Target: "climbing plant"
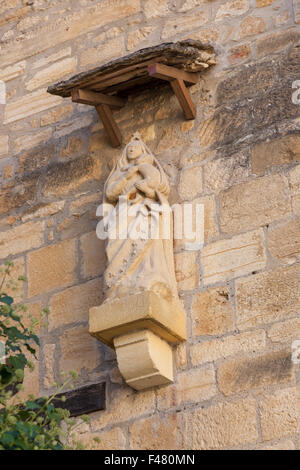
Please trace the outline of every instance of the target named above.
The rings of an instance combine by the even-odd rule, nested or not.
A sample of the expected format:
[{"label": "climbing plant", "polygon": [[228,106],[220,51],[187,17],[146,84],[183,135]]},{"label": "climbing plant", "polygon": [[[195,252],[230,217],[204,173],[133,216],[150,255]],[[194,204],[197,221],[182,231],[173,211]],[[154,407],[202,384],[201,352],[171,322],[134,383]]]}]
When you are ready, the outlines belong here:
[{"label": "climbing plant", "polygon": [[[20,282],[26,282],[26,278],[21,276],[15,281],[12,276],[13,264],[9,260],[1,271],[0,292],[0,339],[2,347],[0,351],[0,450],[62,450],[75,448],[79,449],[83,447],[75,438],[75,430],[78,425],[78,419],[70,418],[70,414],[67,410],[54,406],[54,400],[63,390],[72,387],[72,382],[76,377],[76,372],[70,372],[62,384],[55,384],[56,392],[48,397],[35,397],[31,395],[26,399],[21,399],[25,371],[34,369],[32,359],[36,357],[37,349],[39,345],[39,339],[35,331],[40,322],[48,316],[49,312],[45,310],[41,312],[40,318],[29,317],[29,327],[27,318],[24,322],[24,317],[27,307],[22,303],[17,304],[12,296],[6,292],[17,292]],[[82,415],[81,420],[88,421],[88,417]]]}]

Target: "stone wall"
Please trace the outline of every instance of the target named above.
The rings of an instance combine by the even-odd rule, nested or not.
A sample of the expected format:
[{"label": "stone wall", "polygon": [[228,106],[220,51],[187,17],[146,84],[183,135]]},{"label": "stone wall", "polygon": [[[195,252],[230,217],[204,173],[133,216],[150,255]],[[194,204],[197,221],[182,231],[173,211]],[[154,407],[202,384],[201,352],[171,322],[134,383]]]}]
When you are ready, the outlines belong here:
[{"label": "stone wall", "polygon": [[[18,274],[25,273],[28,279],[23,292],[31,313],[36,313],[43,307],[51,307],[49,325],[40,330],[41,346],[35,372],[26,376],[26,393],[47,394],[62,372],[74,369],[79,372],[78,385],[104,380],[107,384],[107,409],[91,415],[90,429],[84,424],[80,430],[80,439],[89,444],[92,436],[100,437],[99,448],[124,449],[218,449],[223,448],[294,449],[300,446],[299,393],[299,368],[291,361],[291,342],[300,338],[300,106],[292,103],[292,82],[300,78],[300,0],[22,0],[3,0],[0,6],[0,79],[6,82],[7,104],[0,106],[0,164],[2,188],[0,195],[0,258],[14,260]],[[124,384],[116,366],[115,354],[88,335],[88,309],[101,302],[101,281],[105,263],[103,242],[97,240],[95,210],[101,199],[104,181],[120,151],[111,148],[94,109],[46,93],[47,85],[146,46],[185,38],[194,38],[212,43],[216,48],[218,65],[209,71],[191,91],[198,112],[196,121],[184,121],[180,107],[169,89],[144,93],[131,98],[127,106],[115,114],[125,141],[138,129],[169,175],[172,188],[170,202],[198,201],[205,204],[205,245],[201,252],[185,252],[179,242],[175,246],[176,273],[181,297],[187,313],[188,340],[174,352],[176,379],[174,385],[136,393]]]}]

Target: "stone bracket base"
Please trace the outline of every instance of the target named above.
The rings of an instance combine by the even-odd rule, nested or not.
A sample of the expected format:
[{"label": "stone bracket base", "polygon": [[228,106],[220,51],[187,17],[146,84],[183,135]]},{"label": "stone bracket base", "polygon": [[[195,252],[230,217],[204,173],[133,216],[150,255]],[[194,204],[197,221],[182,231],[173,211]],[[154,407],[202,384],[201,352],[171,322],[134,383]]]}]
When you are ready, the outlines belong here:
[{"label": "stone bracket base", "polygon": [[168,343],[160,338],[149,330],[142,330],[118,337],[114,339],[114,343],[119,367],[120,371],[128,385],[137,390],[139,390],[155,386],[167,384],[173,382],[172,348]]},{"label": "stone bracket base", "polygon": [[186,321],[185,314],[178,300],[162,298],[150,290],[141,293],[105,303],[98,307],[90,308],[89,329],[90,334],[116,350],[119,368],[128,385],[138,390],[168,383],[173,382],[172,353],[172,348],[168,343],[178,343],[186,340]]}]

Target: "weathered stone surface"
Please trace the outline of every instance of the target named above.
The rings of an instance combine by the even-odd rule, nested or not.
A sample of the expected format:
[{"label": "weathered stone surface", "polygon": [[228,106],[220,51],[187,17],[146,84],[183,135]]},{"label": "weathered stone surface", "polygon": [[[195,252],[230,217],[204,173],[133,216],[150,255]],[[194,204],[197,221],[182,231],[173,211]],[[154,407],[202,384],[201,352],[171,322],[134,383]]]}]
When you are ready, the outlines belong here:
[{"label": "weathered stone surface", "polygon": [[49,48],[49,43],[53,48],[57,45],[76,38],[93,30],[135,14],[140,11],[140,0],[105,0],[99,4],[94,5],[70,12],[68,14],[59,16],[55,15],[52,20],[46,25],[43,23],[32,32],[23,36],[23,41],[13,40],[9,41],[4,52],[1,52],[0,59],[3,66],[24,59],[24,57],[30,57],[38,52],[40,53]]},{"label": "weathered stone surface", "polygon": [[64,158],[72,156],[72,157],[79,152],[82,148],[84,144],[84,142],[79,138],[75,136],[73,136],[68,138],[68,141],[67,146],[63,148],[60,152],[60,157]]},{"label": "weathered stone surface", "polygon": [[19,1],[17,0],[3,0],[1,3],[0,8],[0,12],[1,14],[5,13],[9,10],[16,7],[18,5]]},{"label": "weathered stone surface", "polygon": [[300,36],[297,30],[290,29],[285,31],[273,33],[257,41],[257,49],[258,55],[263,56],[267,56],[267,55],[282,49],[286,47],[291,44],[296,43]]},{"label": "weathered stone surface", "polygon": [[178,192],[182,200],[191,200],[195,198],[198,194],[202,192],[203,188],[202,177],[202,167],[193,167],[182,170],[180,177]]},{"label": "weathered stone surface", "polygon": [[0,157],[7,156],[8,154],[8,148],[9,136],[7,135],[1,135],[0,138]]},{"label": "weathered stone surface", "polygon": [[223,363],[218,370],[218,382],[219,388],[226,396],[247,390],[254,389],[268,385],[275,384],[280,384],[292,381],[294,377],[293,365],[291,359],[291,352],[286,350],[258,356],[254,358],[244,358],[233,361]]},{"label": "weathered stone surface", "polygon": [[8,231],[2,232],[0,234],[0,259],[4,259],[16,254],[36,248],[41,247],[43,240],[44,222],[37,222],[35,223],[29,223],[25,224],[12,228]]},{"label": "weathered stone surface", "polygon": [[133,450],[143,450],[147,449],[156,450],[163,449],[163,450],[188,448],[185,432],[186,424],[184,415],[177,413],[170,413],[162,420],[160,416],[156,415],[133,423],[130,427],[130,445]]},{"label": "weathered stone surface", "polygon": [[181,343],[176,347],[175,352],[175,361],[177,368],[183,368],[187,363],[187,351],[186,344],[182,343]]},{"label": "weathered stone surface", "polygon": [[298,165],[290,171],[291,192],[292,194],[292,203],[293,211],[298,215],[300,215],[300,165]]},{"label": "weathered stone surface", "polygon": [[59,107],[44,114],[41,118],[41,126],[47,126],[63,120],[68,118],[72,114],[73,110],[73,109],[72,105],[66,105],[68,106]]},{"label": "weathered stone surface", "polygon": [[185,251],[187,252],[182,252],[175,255],[175,270],[176,278],[178,285],[179,289],[184,290],[190,290],[196,287],[199,281],[198,270],[197,263],[196,265],[197,252],[189,252]]},{"label": "weathered stone surface", "polygon": [[269,328],[268,332],[268,336],[272,342],[278,343],[277,342],[281,343],[282,342],[286,343],[291,344],[293,340],[296,340],[300,338],[300,318],[293,318],[293,319],[280,322],[276,323]]},{"label": "weathered stone surface", "polygon": [[44,191],[45,196],[54,196],[66,194],[76,190],[85,184],[99,180],[101,173],[101,163],[100,159],[89,156],[85,156],[66,162],[60,162],[52,165],[47,172],[44,188],[43,193]]},{"label": "weathered stone surface", "polygon": [[228,287],[220,287],[208,289],[204,292],[195,294],[191,309],[193,324],[193,335],[199,336],[202,335],[217,335],[224,334],[234,329],[234,309],[230,297],[230,293]]},{"label": "weathered stone surface", "polygon": [[258,436],[256,421],[256,411],[255,400],[250,398],[234,403],[224,403],[194,412],[190,414],[189,419],[192,429],[193,449],[201,450],[202,449],[219,449],[241,445],[245,444],[249,444],[256,441]]},{"label": "weathered stone surface", "polygon": [[240,38],[243,38],[255,35],[257,35],[264,32],[266,27],[265,24],[264,20],[262,18],[253,16],[249,16],[243,20],[240,26],[239,32]]},{"label": "weathered stone surface", "polygon": [[93,219],[92,221],[88,212],[86,214],[80,215],[75,215],[65,218],[57,227],[57,231],[60,235],[61,241],[69,238],[74,238],[83,234],[88,231],[96,228],[96,223]]},{"label": "weathered stone surface", "polygon": [[29,150],[19,156],[19,173],[30,173],[35,171],[42,167],[47,166],[56,155],[56,149],[55,145],[46,145],[44,146],[40,146],[33,150]]},{"label": "weathered stone surface", "polygon": [[81,266],[83,276],[86,277],[95,276],[99,276],[103,274],[106,264],[105,241],[97,238],[95,230],[94,231],[84,235],[80,239],[80,245],[82,253],[83,259],[82,268]]},{"label": "weathered stone surface", "polygon": [[167,21],[163,30],[162,36],[163,40],[174,35],[195,29],[199,28],[200,26],[205,24],[208,20],[208,14],[204,11],[200,11],[202,12],[198,12],[191,16],[177,16],[177,18],[173,19]]},{"label": "weathered stone surface", "polygon": [[49,316],[49,324],[50,328],[58,328],[63,325],[79,322],[87,322],[89,310],[92,306],[100,305],[102,302],[102,295],[101,282],[98,280],[92,280],[92,281],[69,288],[53,296],[51,300],[50,307],[51,314]]},{"label": "weathered stone surface", "polygon": [[82,369],[90,371],[97,367],[100,362],[100,355],[98,349],[98,342],[88,334],[88,326],[81,326],[66,330],[62,335],[60,339],[61,352],[60,365],[60,371],[67,372],[74,370],[80,373]]},{"label": "weathered stone surface", "polygon": [[249,352],[255,352],[264,349],[265,345],[265,333],[263,329],[254,331],[233,335],[220,339],[216,339],[202,342],[191,346],[190,350],[192,362],[194,366],[208,362],[212,362],[222,358],[233,356],[237,354]]},{"label": "weathered stone surface", "polygon": [[247,179],[250,174],[250,170],[249,166],[248,157],[246,153],[241,152],[230,157],[226,157],[213,160],[207,163],[204,168],[204,184],[205,190],[218,193],[220,191],[228,188]]},{"label": "weathered stone surface", "polygon": [[208,400],[214,396],[217,392],[215,380],[215,372],[213,366],[199,369],[193,369],[189,371],[178,374],[175,384],[164,387],[158,390],[158,410],[165,410],[182,405],[184,403],[199,403]]},{"label": "weathered stone surface", "polygon": [[266,393],[259,406],[260,410],[262,433],[263,439],[266,441],[299,433],[300,429],[300,419],[299,412],[300,408],[299,403],[299,391],[295,388],[281,390],[275,391],[269,394]]},{"label": "weathered stone surface", "polygon": [[84,51],[81,56],[80,63],[81,67],[85,67],[90,64],[103,64],[107,62],[124,54],[125,49],[124,44],[124,36],[118,37],[104,43],[97,47],[91,48]]},{"label": "weathered stone surface", "polygon": [[[248,108],[250,112],[252,123],[252,131],[259,131],[284,120],[297,118],[300,114],[300,107],[292,103],[290,85],[292,79],[288,78],[281,80],[280,84],[269,89],[264,93],[254,98],[251,102]],[[276,106],[270,106],[270,103],[276,103]],[[268,44],[266,38],[263,43]]]},{"label": "weathered stone surface", "polygon": [[23,6],[14,10],[11,11],[7,11],[7,13],[1,17],[0,22],[0,26],[2,26],[10,22],[19,20],[26,16],[28,14],[31,8],[28,4],[27,6]]},{"label": "weathered stone surface", "polygon": [[24,73],[26,63],[27,62],[23,61],[18,63],[11,66],[5,68],[0,71],[0,80],[4,81],[5,82],[12,80],[18,77]]},{"label": "weathered stone surface", "polygon": [[30,94],[27,94],[21,98],[18,99],[7,104],[5,110],[4,124],[6,124],[20,120],[56,106],[61,103],[61,97],[54,97],[47,94],[45,90],[41,90]]},{"label": "weathered stone surface", "polygon": [[229,63],[232,64],[246,61],[250,54],[251,50],[251,45],[248,43],[237,46],[232,47],[229,52],[228,59]]},{"label": "weathered stone surface", "polygon": [[293,0],[294,11],[295,17],[295,21],[296,23],[300,23],[300,5],[299,0]]},{"label": "weathered stone surface", "polygon": [[4,167],[3,174],[3,179],[6,180],[12,178],[14,171],[14,166],[12,165],[7,165]]},{"label": "weathered stone surface", "polygon": [[[155,29],[156,28],[149,26],[148,26],[128,33],[127,44],[127,50],[131,50],[135,48],[141,43],[145,41],[152,33]],[[153,3],[151,0],[151,4]]]},{"label": "weathered stone surface", "polygon": [[35,74],[26,84],[27,90],[32,91],[43,86],[47,84],[55,81],[67,75],[76,72],[77,62],[76,56],[71,58],[67,58],[63,60],[55,62],[55,63],[43,69]]},{"label": "weathered stone surface", "polygon": [[60,202],[56,202],[48,204],[44,204],[42,203],[32,207],[26,211],[22,217],[22,222],[25,222],[31,220],[35,218],[43,217],[52,216],[62,211],[64,207],[65,203],[65,201],[58,201]]},{"label": "weathered stone surface", "polygon": [[51,138],[52,134],[52,129],[48,129],[41,132],[35,132],[34,134],[30,134],[19,137],[14,140],[13,147],[15,153],[18,153],[24,150],[32,149],[33,148],[39,144],[43,142],[45,142]]},{"label": "weathered stone surface", "polygon": [[262,63],[254,63],[241,66],[238,70],[228,74],[219,84],[217,88],[217,103],[222,104],[234,101],[240,101],[264,92],[274,85],[275,81],[276,66],[273,61],[267,60]]},{"label": "weathered stone surface", "polygon": [[297,133],[292,135],[289,135],[282,138],[257,144],[252,148],[251,159],[252,171],[258,175],[263,175],[267,169],[284,164],[291,164],[300,160],[300,137]]},{"label": "weathered stone surface", "polygon": [[224,281],[249,274],[254,271],[264,268],[266,264],[266,256],[263,244],[263,232],[259,230],[235,236],[233,238],[220,240],[204,247],[201,251],[201,260],[203,271],[203,281],[205,285],[211,284]]},{"label": "weathered stone surface", "polygon": [[32,69],[35,69],[44,67],[53,62],[56,62],[68,56],[71,56],[72,50],[71,46],[66,48],[62,49],[57,52],[54,53],[49,55],[46,55],[46,57],[42,57],[34,62],[32,65]]},{"label": "weathered stone surface", "polygon": [[[82,436],[81,433],[78,437],[78,441],[84,444],[86,450],[126,450],[126,437],[124,432],[125,431],[118,427],[107,431],[91,433],[84,433]],[[93,441],[96,437],[97,442]]]},{"label": "weathered stone surface", "polygon": [[166,16],[169,10],[168,4],[168,0],[147,0],[144,5],[144,12],[147,18]]},{"label": "weathered stone surface", "polygon": [[49,246],[33,252],[29,253],[28,258],[28,296],[31,297],[51,290],[55,288],[69,285],[76,281],[75,269],[76,265],[75,240],[69,240],[58,244]]},{"label": "weathered stone surface", "polygon": [[108,409],[92,418],[92,430],[99,430],[112,422],[117,423],[125,422],[132,419],[133,415],[136,418],[154,413],[155,409],[155,392],[152,390],[146,390],[141,393],[137,393],[128,387],[112,391],[109,398]]},{"label": "weathered stone surface", "polygon": [[43,383],[46,388],[49,388],[53,387],[55,381],[54,377],[54,373],[55,357],[54,357],[56,345],[54,344],[45,344],[43,351],[44,355],[45,375],[44,373]]},{"label": "weathered stone surface", "polygon": [[263,445],[258,449],[261,450],[295,450],[295,444],[290,440],[284,440],[274,444],[267,445]]},{"label": "weathered stone surface", "polygon": [[271,228],[268,231],[268,247],[271,255],[275,258],[289,262],[289,263],[298,260],[300,257],[300,218],[296,218]]},{"label": "weathered stone surface", "polygon": [[89,127],[94,121],[94,116],[92,113],[88,112],[79,117],[78,118],[62,122],[56,126],[56,130],[54,133],[54,137],[56,138],[60,138],[66,136],[86,127]]},{"label": "weathered stone surface", "polygon": [[247,183],[236,185],[220,194],[220,208],[221,212],[220,221],[220,226],[223,232],[228,234],[252,229],[279,220],[288,215],[291,211],[291,204],[287,179],[280,175],[272,175],[252,180]]},{"label": "weathered stone surface", "polygon": [[300,265],[296,265],[289,267],[285,267],[275,270],[257,274],[249,278],[243,279],[236,281],[236,299],[237,321],[239,329],[246,329],[258,325],[271,323],[275,321],[281,320],[298,314],[300,306],[299,292],[300,278]]},{"label": "weathered stone surface", "polygon": [[262,8],[270,5],[275,1],[273,0],[256,0],[256,5],[258,8]]},{"label": "weathered stone surface", "polygon": [[210,147],[214,145],[228,144],[245,136],[250,132],[250,123],[249,108],[250,107],[238,104],[232,104],[234,105],[219,108],[215,113],[214,116],[206,120],[203,124],[199,126],[199,130],[196,133],[200,143],[201,147]]},{"label": "weathered stone surface", "polygon": [[230,0],[225,3],[219,7],[219,8],[216,15],[216,21],[220,21],[226,19],[224,18],[228,18],[242,15],[248,11],[249,7],[248,1],[246,0]]}]

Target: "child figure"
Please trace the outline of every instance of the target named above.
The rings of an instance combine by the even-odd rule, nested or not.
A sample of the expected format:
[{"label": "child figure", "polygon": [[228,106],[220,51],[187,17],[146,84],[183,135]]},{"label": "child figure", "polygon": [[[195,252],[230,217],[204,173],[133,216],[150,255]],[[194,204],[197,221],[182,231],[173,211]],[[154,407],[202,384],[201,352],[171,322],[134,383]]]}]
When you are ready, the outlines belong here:
[{"label": "child figure", "polygon": [[136,173],[139,172],[143,176],[142,180],[135,183],[135,187],[139,190],[143,192],[146,196],[150,198],[155,199],[156,194],[155,190],[159,187],[160,181],[160,173],[158,169],[154,165],[154,157],[150,154],[143,152],[143,148],[139,141],[133,141],[128,145],[127,152],[127,156],[128,160],[133,162],[133,163],[122,168],[122,171],[127,171],[127,175],[126,175],[128,179]]}]

